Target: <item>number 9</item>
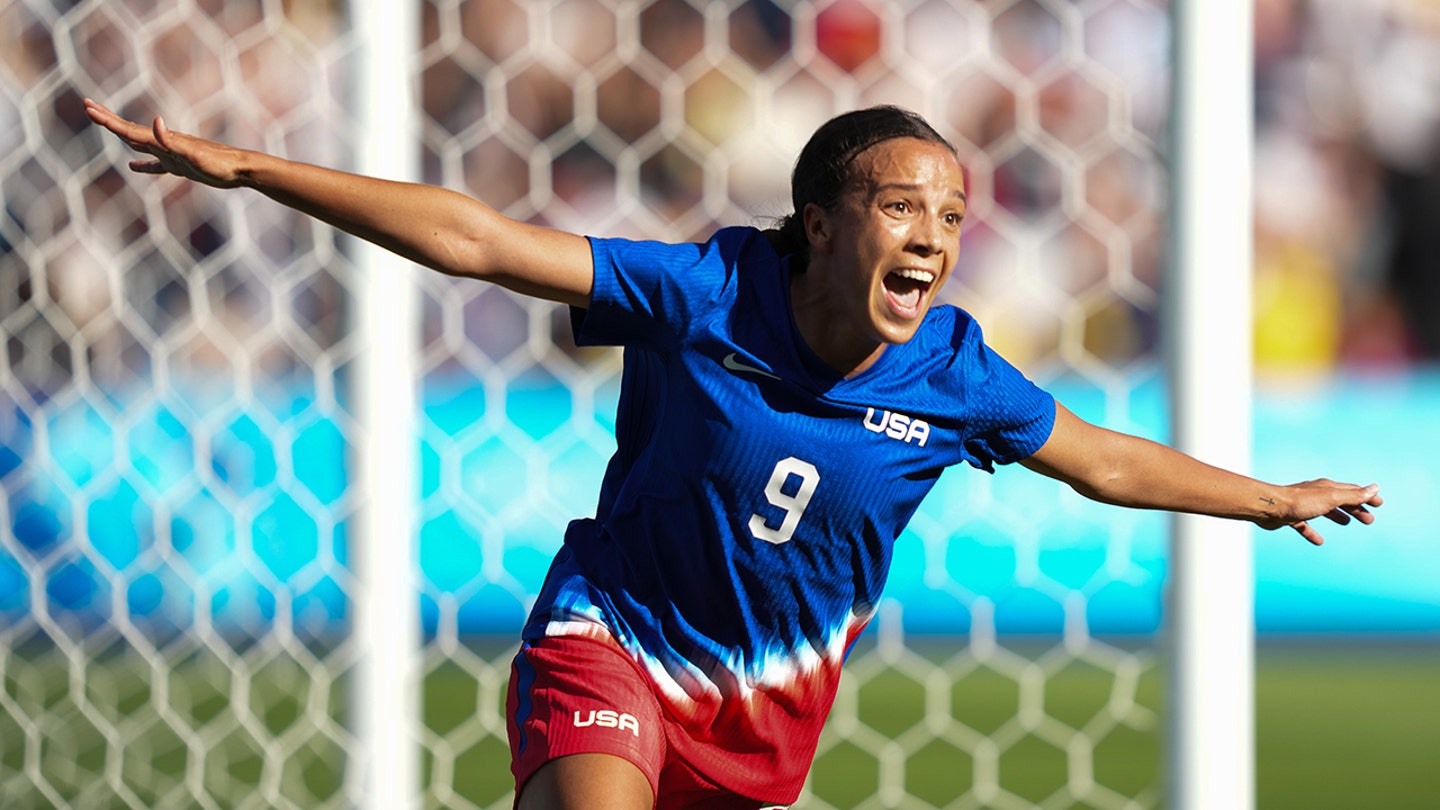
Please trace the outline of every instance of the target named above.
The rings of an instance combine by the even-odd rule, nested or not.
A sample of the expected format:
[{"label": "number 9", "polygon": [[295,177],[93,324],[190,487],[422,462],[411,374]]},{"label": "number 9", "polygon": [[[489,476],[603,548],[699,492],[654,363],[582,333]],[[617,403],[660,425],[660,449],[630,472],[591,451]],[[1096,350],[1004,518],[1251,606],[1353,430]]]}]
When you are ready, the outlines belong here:
[{"label": "number 9", "polygon": [[[818,470],[808,462],[792,457],[788,457],[778,462],[765,489],[765,496],[771,504],[787,511],[778,528],[768,526],[764,517],[758,514],[752,514],[749,523],[750,532],[758,539],[775,544],[783,544],[791,539],[803,514],[809,503],[819,481]],[[793,496],[786,494],[782,489],[792,474],[800,479],[800,486]]]}]

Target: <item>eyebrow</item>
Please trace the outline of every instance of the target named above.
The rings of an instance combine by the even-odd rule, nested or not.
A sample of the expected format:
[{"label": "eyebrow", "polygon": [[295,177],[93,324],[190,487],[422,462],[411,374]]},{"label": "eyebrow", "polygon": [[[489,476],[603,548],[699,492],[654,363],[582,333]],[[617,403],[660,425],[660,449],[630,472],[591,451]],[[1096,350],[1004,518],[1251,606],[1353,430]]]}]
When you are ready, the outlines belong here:
[{"label": "eyebrow", "polygon": [[[906,191],[914,191],[921,188],[920,184],[902,183],[883,183],[872,186],[872,194],[877,194],[892,189]],[[968,198],[964,191],[959,190],[955,190],[954,196],[959,198],[960,201],[968,203]]]}]

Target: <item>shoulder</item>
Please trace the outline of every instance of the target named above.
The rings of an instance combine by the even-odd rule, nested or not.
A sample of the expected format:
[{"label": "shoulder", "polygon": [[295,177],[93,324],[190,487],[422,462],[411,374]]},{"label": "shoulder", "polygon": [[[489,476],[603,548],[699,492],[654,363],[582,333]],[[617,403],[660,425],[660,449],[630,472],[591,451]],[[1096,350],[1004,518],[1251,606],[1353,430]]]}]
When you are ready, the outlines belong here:
[{"label": "shoulder", "polygon": [[970,390],[979,383],[1004,385],[1024,377],[1023,373],[988,345],[979,322],[963,308],[951,305],[939,305],[932,308],[914,339],[910,364],[927,369],[950,385]]},{"label": "shoulder", "polygon": [[669,242],[657,240],[643,240],[620,237],[588,237],[596,259],[623,260],[627,263],[653,263],[679,266],[710,262],[732,266],[755,263],[778,263],[778,256],[763,232],[751,226],[730,226],[716,231],[707,240],[692,242]]},{"label": "shoulder", "polygon": [[595,269],[595,285],[602,299],[609,294],[676,297],[715,305],[733,296],[746,279],[778,276],[781,262],[764,233],[748,225],[721,228],[703,241],[677,243],[619,238],[591,238]]},{"label": "shoulder", "polygon": [[983,333],[979,324],[970,313],[958,306],[947,304],[937,304],[931,308],[912,342],[927,354],[937,355],[953,355],[967,351],[972,352],[984,345]]},{"label": "shoulder", "polygon": [[617,238],[590,237],[594,261],[594,277],[587,315],[577,321],[577,341],[582,334],[592,343],[663,344],[690,332],[731,308],[748,280],[780,275],[778,269],[767,273],[759,268],[779,268],[779,259],[761,231],[747,227],[722,228],[703,241],[683,243]]}]

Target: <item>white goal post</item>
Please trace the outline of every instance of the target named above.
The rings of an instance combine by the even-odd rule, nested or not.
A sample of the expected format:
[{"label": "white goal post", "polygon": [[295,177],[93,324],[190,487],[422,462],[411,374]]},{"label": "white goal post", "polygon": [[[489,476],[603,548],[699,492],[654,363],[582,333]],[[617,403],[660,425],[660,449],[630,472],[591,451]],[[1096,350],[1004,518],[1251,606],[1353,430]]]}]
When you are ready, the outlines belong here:
[{"label": "white goal post", "polygon": [[[355,631],[359,657],[358,686],[351,701],[361,746],[356,777],[363,781],[364,810],[412,810],[420,806],[422,791],[419,766],[421,694],[415,503],[418,495],[418,304],[411,263],[376,246],[362,242],[355,249],[359,342],[356,395],[360,433],[357,484],[360,513],[356,539],[358,591],[355,595]],[[417,97],[420,7],[414,0],[352,4],[360,53],[356,80],[357,172],[411,183],[420,177],[419,132]]]},{"label": "white goal post", "polygon": [[[943,299],[972,311],[991,345],[1083,417],[1119,430],[1164,438],[1164,364],[1155,344],[1162,287],[1189,304],[1236,285],[1242,262],[1203,256],[1193,293],[1164,265],[1169,50],[1182,7],[1165,0],[544,0],[321,1],[14,0],[0,13],[0,229],[0,697],[0,807],[506,809],[512,801],[502,705],[515,636],[570,519],[590,514],[613,443],[620,352],[572,345],[565,308],[415,268],[249,191],[223,192],[127,172],[128,149],[84,120],[85,95],[125,115],[300,160],[397,179],[420,179],[475,196],[508,216],[584,233],[682,242],[786,213],[788,173],[804,140],[825,118],[854,107],[893,102],[922,112],[960,151],[970,193],[963,248]],[[1074,807],[1131,810],[1162,805],[1161,584],[1169,567],[1180,612],[1207,621],[1168,638],[1246,645],[1249,637],[1186,606],[1184,576],[1216,577],[1187,555],[1211,552],[1248,598],[1248,557],[1201,539],[1170,542],[1165,515],[1096,505],[1055,481],[1017,470],[946,472],[898,542],[877,621],[856,644],[801,801],[805,808]],[[1182,415],[1176,441],[1209,460],[1244,467],[1191,432]],[[1245,717],[1247,683],[1201,676],[1202,684],[1232,684],[1229,708],[1206,717]],[[1177,399],[1192,404],[1200,366],[1178,354]],[[1204,758],[1176,757],[1174,786],[1203,777]],[[1201,44],[1209,61],[1241,44],[1230,21],[1222,45]],[[1213,652],[1176,646],[1177,661],[1210,661]],[[1232,186],[1225,207],[1233,218],[1248,201]],[[1228,167],[1209,161],[1198,181],[1214,183]],[[1205,224],[1202,247],[1231,239]],[[1231,356],[1208,341],[1201,359]],[[1243,353],[1225,372],[1244,380]]]},{"label": "white goal post", "polygon": [[[1172,278],[1167,290],[1174,447],[1211,463],[1244,473],[1250,469],[1252,362],[1251,280],[1252,240],[1253,4],[1245,0],[1181,0],[1172,4],[1175,38],[1172,111]],[[1169,644],[1170,664],[1168,806],[1176,810],[1254,807],[1254,581],[1250,523],[1177,514],[1174,518],[1169,579]]]}]

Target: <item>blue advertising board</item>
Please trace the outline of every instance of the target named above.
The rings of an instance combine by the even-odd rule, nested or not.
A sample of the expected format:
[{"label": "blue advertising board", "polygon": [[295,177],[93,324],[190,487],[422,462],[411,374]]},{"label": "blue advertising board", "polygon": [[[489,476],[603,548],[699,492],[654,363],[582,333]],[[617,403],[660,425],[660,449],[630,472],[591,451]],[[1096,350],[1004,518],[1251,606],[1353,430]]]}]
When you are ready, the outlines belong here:
[{"label": "blue advertising board", "polygon": [[[298,633],[321,636],[343,632],[351,576],[347,543],[356,507],[347,485],[343,409],[319,406],[313,392],[288,390],[217,408],[212,387],[193,397],[131,395],[47,405],[42,426],[12,401],[0,409],[0,476],[9,527],[0,540],[0,625],[41,610],[46,621],[79,628],[120,619],[159,636],[188,632],[198,623],[258,636],[282,616]],[[1254,409],[1254,475],[1281,483],[1321,476],[1381,485],[1388,502],[1373,527],[1323,525],[1330,542],[1316,550],[1289,531],[1255,532],[1256,622],[1261,633],[1424,633],[1440,631],[1440,547],[1424,507],[1440,488],[1440,373],[1344,378],[1309,385],[1259,389]],[[910,633],[964,633],[981,620],[1003,633],[1056,633],[1082,619],[1092,634],[1150,634],[1162,627],[1169,519],[1165,514],[1118,509],[1087,501],[1054,482],[1013,466],[990,476],[966,468],[947,472],[897,545],[887,595]],[[432,447],[482,418],[491,403],[473,380],[431,379],[425,385],[426,437],[422,437],[417,568],[422,584],[421,613],[429,631],[443,621],[465,634],[514,634],[570,518],[590,514],[607,454],[614,399],[577,416],[569,390],[554,384],[518,385],[498,403],[523,436],[485,436],[458,449],[448,471]],[[1152,380],[1133,388],[1120,403],[1079,382],[1047,386],[1081,417],[1164,441],[1167,421],[1162,383]]]}]

